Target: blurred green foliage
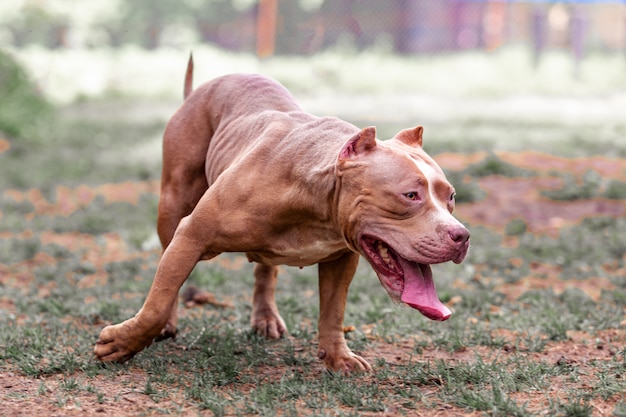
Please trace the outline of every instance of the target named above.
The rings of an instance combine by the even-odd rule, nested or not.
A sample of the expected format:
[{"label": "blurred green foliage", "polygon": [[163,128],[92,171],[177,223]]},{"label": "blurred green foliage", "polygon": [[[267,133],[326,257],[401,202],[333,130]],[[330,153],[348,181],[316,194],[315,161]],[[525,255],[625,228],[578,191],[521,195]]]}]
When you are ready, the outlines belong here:
[{"label": "blurred green foliage", "polygon": [[23,5],[17,17],[8,21],[2,22],[6,29],[11,33],[13,40],[13,44],[17,47],[22,47],[34,43],[39,43],[47,47],[54,48],[63,46],[63,42],[69,29],[70,20],[68,16],[51,11],[41,5],[28,2]]},{"label": "blurred green foliage", "polygon": [[29,78],[25,70],[14,60],[10,54],[0,50],[0,132],[15,138],[25,138],[34,132],[37,126],[45,121],[49,121],[53,108],[39,92],[34,84]]}]

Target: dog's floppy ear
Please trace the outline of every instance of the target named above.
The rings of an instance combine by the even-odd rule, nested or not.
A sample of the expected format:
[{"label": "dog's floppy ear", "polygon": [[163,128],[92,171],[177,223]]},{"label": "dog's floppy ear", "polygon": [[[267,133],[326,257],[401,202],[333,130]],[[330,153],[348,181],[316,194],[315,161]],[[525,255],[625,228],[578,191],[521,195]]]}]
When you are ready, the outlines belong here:
[{"label": "dog's floppy ear", "polygon": [[377,146],[376,141],[376,128],[372,126],[363,129],[344,144],[339,155],[339,160],[351,159],[372,150]]},{"label": "dog's floppy ear", "polygon": [[396,135],[395,138],[404,143],[410,146],[417,147],[422,147],[422,142],[423,126],[418,126],[411,129],[407,129],[403,130]]}]

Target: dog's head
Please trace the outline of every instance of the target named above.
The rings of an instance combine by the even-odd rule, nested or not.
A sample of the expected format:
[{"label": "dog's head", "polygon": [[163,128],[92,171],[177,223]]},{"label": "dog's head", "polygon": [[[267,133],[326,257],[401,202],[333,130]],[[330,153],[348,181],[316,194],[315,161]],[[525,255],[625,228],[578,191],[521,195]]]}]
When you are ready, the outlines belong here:
[{"label": "dog's head", "polygon": [[451,316],[450,310],[440,302],[435,291],[430,265],[448,261],[459,263],[465,258],[469,247],[469,232],[452,214],[455,203],[455,191],[436,162],[422,149],[422,127],[404,130],[388,141],[377,141],[375,128],[371,127],[362,130],[344,144],[337,161],[338,190],[338,217],[348,246],[365,257],[373,268],[391,298],[417,309],[426,316],[435,320],[445,320]]}]

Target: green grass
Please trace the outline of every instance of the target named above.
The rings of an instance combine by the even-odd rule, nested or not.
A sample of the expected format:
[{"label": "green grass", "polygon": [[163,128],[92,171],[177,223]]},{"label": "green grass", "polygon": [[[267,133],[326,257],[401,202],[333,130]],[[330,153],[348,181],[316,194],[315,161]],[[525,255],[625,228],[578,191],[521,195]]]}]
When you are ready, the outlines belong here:
[{"label": "green grass", "polygon": [[130,102],[120,101],[116,110],[96,105],[92,106],[93,115],[78,111],[82,105],[60,111],[57,122],[39,127],[28,136],[18,141],[12,141],[9,155],[2,155],[2,175],[0,185],[4,188],[17,188],[22,189],[35,186],[50,195],[56,185],[99,184],[106,182],[134,181],[156,179],[160,177],[160,154],[156,153],[156,158],[145,159],[138,155],[133,159],[134,154],[142,151],[141,147],[159,142],[165,122],[159,118],[142,121],[133,121],[120,119],[119,113],[133,106]]},{"label": "green grass", "polygon": [[[69,215],[35,214],[33,203],[16,201],[3,192],[0,196],[2,214],[0,248],[0,297],[7,308],[0,310],[0,371],[27,378],[33,391],[5,390],[0,396],[2,403],[45,402],[53,414],[71,408],[115,410],[132,393],[146,402],[142,413],[230,415],[356,415],[385,412],[395,415],[428,414],[442,408],[493,415],[542,415],[593,416],[595,403],[614,400],[613,415],[625,415],[626,355],[623,333],[626,284],[617,270],[624,267],[626,222],[623,218],[594,218],[561,230],[558,237],[536,236],[527,231],[523,222],[511,223],[503,234],[483,227],[472,227],[472,247],[468,259],[461,265],[446,264],[433,267],[439,293],[444,302],[455,300],[453,318],[443,323],[429,321],[410,309],[394,306],[367,265],[361,264],[351,287],[345,321],[356,329],[346,335],[351,349],[366,356],[374,368],[371,374],[344,376],[325,372],[316,356],[317,287],[316,268],[284,268],[279,283],[278,302],[291,336],[272,343],[249,333],[252,264],[233,269],[207,262],[197,266],[187,283],[212,291],[218,299],[231,299],[234,308],[183,307],[177,340],[154,344],[126,365],[100,364],[92,358],[93,345],[103,324],[131,318],[141,306],[158,262],[159,249],[147,245],[154,237],[156,195],[144,194],[136,204],[108,203],[101,197]],[[137,105],[126,99],[82,104],[60,109],[57,122],[0,155],[2,190],[39,188],[50,201],[56,201],[56,186],[98,185],[110,182],[158,180],[161,158],[147,159],[135,150],[153,147],[165,122],[159,117],[125,118]],[[598,277],[608,278],[615,288],[603,291],[597,300],[575,287],[562,290],[529,288],[511,299],[506,285],[515,285],[531,274],[536,262],[557,266],[559,280],[575,283]],[[531,175],[493,157],[452,176],[471,190],[459,204],[483,198],[475,179],[485,175]],[[93,236],[92,244],[71,250],[61,244],[45,242],[40,236],[45,233]],[[579,189],[566,182],[565,199],[594,197],[602,188],[589,178],[589,191]],[[571,351],[553,352],[554,347],[566,343],[595,353],[589,361],[570,360]],[[119,238],[118,259],[109,255],[111,234]],[[583,333],[588,339],[572,344],[572,335]],[[516,246],[502,244],[507,236],[519,239]],[[467,151],[485,150],[479,142]],[[237,255],[224,255],[234,263]]]}]

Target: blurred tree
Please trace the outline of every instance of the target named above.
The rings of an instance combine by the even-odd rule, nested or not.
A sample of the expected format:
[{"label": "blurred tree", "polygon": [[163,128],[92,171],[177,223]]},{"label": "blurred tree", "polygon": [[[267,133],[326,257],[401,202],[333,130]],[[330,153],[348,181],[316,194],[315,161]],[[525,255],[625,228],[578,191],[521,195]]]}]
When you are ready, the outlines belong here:
[{"label": "blurred tree", "polygon": [[23,69],[11,56],[0,49],[0,132],[15,138],[23,138],[32,133],[32,129],[52,114],[52,107],[38,91]]},{"label": "blurred tree", "polygon": [[252,4],[244,9],[236,6],[234,0],[189,0],[186,2],[190,10],[193,21],[202,41],[213,43],[227,49],[242,50],[251,50],[254,44],[253,32],[254,28],[256,12],[256,5]]},{"label": "blurred tree", "polygon": [[298,54],[307,49],[306,46],[310,45],[313,35],[313,31],[307,27],[307,22],[311,20],[313,14],[305,10],[299,1],[283,0],[278,0],[278,18],[276,32],[276,49],[278,53],[289,54]]},{"label": "blurred tree", "polygon": [[67,45],[67,34],[69,26],[67,17],[60,14],[52,13],[39,4],[30,3],[26,3],[20,10],[16,19],[6,22],[5,25],[12,34],[14,45],[18,47],[22,47],[29,44],[37,43],[42,44],[50,48],[55,48],[62,47]]},{"label": "blurred tree", "polygon": [[[191,11],[198,31],[203,41],[213,43],[228,49],[254,51],[256,43],[259,8],[258,1],[224,0],[186,0]],[[274,29],[276,36],[276,42],[275,49],[277,53],[286,54],[296,54],[308,49],[306,44],[311,42],[313,29],[311,24],[307,24],[311,19],[314,13],[303,8],[300,1],[288,0],[277,0],[278,9]]]},{"label": "blurred tree", "polygon": [[108,34],[111,46],[117,47],[125,43],[136,43],[148,49],[156,49],[159,45],[165,26],[179,22],[189,15],[189,9],[184,2],[172,0],[134,0],[120,2],[118,13],[109,15],[99,22],[98,26]]},{"label": "blurred tree", "polygon": [[318,20],[324,24],[321,30],[323,37],[320,48],[324,48],[349,41],[355,50],[363,50],[376,44],[377,40],[385,37],[390,38],[395,46],[401,45],[408,33],[407,22],[413,22],[415,17],[408,6],[413,4],[418,0],[388,0],[384,2],[377,0],[324,0],[318,13]]}]

